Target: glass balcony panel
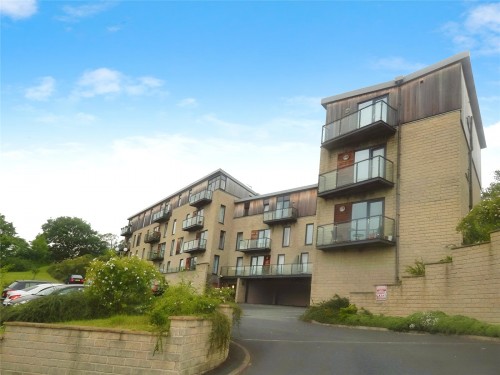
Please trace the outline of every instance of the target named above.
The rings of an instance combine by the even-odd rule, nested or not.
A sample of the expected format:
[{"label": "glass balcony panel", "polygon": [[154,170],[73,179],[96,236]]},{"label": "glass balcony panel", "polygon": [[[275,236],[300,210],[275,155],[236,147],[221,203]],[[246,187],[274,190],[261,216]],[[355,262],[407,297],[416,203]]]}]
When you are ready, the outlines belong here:
[{"label": "glass balcony panel", "polygon": [[271,248],[271,239],[269,238],[259,238],[261,239],[241,240],[239,242],[237,248],[238,251],[246,252],[247,251],[260,251],[264,250],[269,251]]},{"label": "glass balcony panel", "polygon": [[283,208],[271,211],[265,212],[264,213],[263,221],[266,223],[278,222],[289,221],[296,221],[298,214],[298,210],[294,207],[289,207],[287,208]]},{"label": "glass balcony panel", "polygon": [[199,206],[208,203],[212,200],[212,193],[214,193],[210,190],[204,190],[200,192],[195,194],[194,194],[189,197],[189,204],[192,206]]},{"label": "glass balcony panel", "polygon": [[316,244],[318,248],[327,248],[342,247],[359,244],[360,242],[367,243],[378,243],[388,245],[394,244],[394,219],[389,218],[382,216],[372,216],[367,218],[355,219],[347,222],[325,225],[318,227]]},{"label": "glass balcony panel", "polygon": [[333,122],[323,126],[322,137],[322,145],[337,138],[342,137],[362,128],[368,127],[373,124],[380,122],[384,123],[392,127],[396,126],[397,114],[396,109],[392,108],[385,101],[380,100]]},{"label": "glass balcony panel", "polygon": [[202,239],[197,239],[195,240],[194,240],[183,243],[183,249],[182,247],[183,252],[188,252],[205,251],[206,249],[206,240]]},{"label": "glass balcony panel", "polygon": [[312,275],[312,263],[295,263],[293,264],[267,265],[237,266],[235,267],[221,267],[221,275],[224,277],[255,277],[278,276],[297,276],[299,277]]}]

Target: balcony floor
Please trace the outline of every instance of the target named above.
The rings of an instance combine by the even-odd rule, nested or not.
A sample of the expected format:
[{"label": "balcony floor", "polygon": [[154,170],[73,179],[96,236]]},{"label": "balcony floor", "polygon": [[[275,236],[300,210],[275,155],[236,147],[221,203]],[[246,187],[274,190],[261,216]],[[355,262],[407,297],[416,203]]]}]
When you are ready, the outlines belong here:
[{"label": "balcony floor", "polygon": [[328,190],[321,192],[318,191],[318,197],[327,198],[331,198],[339,196],[343,196],[353,194],[364,192],[367,192],[382,188],[393,187],[394,183],[390,181],[380,177],[374,178],[355,183],[340,186],[334,189]]},{"label": "balcony floor", "polygon": [[371,124],[338,136],[328,140],[322,143],[321,147],[331,150],[331,149],[340,147],[345,146],[351,144],[358,144],[366,141],[376,137],[387,136],[393,135],[396,131],[395,127],[390,125],[383,121],[378,121]]},{"label": "balcony floor", "polygon": [[320,245],[316,245],[317,250],[331,250],[355,248],[364,247],[388,247],[396,245],[395,241],[392,241],[380,238],[376,238],[372,239],[368,239],[356,241],[351,241],[335,242],[331,244]]}]

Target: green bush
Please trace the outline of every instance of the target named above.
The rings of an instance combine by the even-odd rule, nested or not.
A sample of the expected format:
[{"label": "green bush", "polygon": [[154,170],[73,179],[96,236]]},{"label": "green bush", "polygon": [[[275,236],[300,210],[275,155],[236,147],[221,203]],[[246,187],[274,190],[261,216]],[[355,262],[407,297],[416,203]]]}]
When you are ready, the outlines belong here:
[{"label": "green bush", "polygon": [[162,290],[165,289],[166,283],[164,278],[158,270],[151,264],[136,257],[126,258],[113,257],[106,261],[97,259],[91,262],[88,268],[86,277],[90,284],[87,291],[98,300],[102,301],[102,308],[106,310],[111,314],[129,313],[132,314],[144,312],[152,304],[154,297],[153,290],[153,286]]},{"label": "green bush", "polygon": [[54,278],[61,281],[65,281],[69,275],[76,274],[86,277],[86,272],[88,267],[92,261],[94,257],[91,255],[86,255],[72,259],[69,259],[53,264],[48,267],[47,272]]},{"label": "green bush", "polygon": [[9,266],[9,271],[12,272],[19,272],[28,271],[32,270],[35,266],[35,263],[29,260],[17,257],[9,257],[5,259],[4,264]]},{"label": "green bush", "polygon": [[105,311],[100,308],[100,302],[87,293],[83,292],[76,292],[63,295],[52,296],[51,295],[31,301],[27,304],[8,307],[3,307],[0,316],[0,322],[13,321],[33,322],[44,323],[50,323],[105,317]]}]

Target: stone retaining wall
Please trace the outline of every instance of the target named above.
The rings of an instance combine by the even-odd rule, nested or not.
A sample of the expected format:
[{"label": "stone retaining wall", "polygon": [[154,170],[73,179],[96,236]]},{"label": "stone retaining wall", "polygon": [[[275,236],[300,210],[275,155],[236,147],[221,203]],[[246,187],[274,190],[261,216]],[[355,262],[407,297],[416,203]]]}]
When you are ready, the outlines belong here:
[{"label": "stone retaining wall", "polygon": [[[209,339],[212,322],[196,317],[172,317],[169,336],[162,339],[162,349],[154,354],[157,337],[151,333],[99,328],[66,326],[62,325],[14,322],[6,323],[6,329],[0,344],[0,371],[1,375],[54,374],[89,375],[93,374],[164,375],[190,375],[201,374],[218,366],[227,359],[228,349],[212,353],[209,352]],[[223,312],[232,319],[232,308],[224,307]]]},{"label": "stone retaining wall", "polygon": [[439,310],[451,315],[463,315],[494,324],[500,324],[500,231],[491,233],[491,242],[478,245],[460,247],[452,250],[452,261],[448,263],[438,263],[426,264],[426,275],[421,277],[404,277],[401,283],[396,285],[387,285],[387,300],[377,301],[374,284],[373,291],[362,293],[351,293],[349,297],[351,303],[375,313],[396,316],[404,316],[420,311]]}]

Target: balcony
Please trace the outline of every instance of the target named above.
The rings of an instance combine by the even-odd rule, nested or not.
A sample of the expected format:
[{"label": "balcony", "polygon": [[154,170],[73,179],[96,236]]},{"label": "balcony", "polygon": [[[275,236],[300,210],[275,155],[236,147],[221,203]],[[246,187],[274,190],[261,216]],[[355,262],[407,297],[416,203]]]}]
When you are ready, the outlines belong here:
[{"label": "balcony", "polygon": [[295,263],[293,264],[265,265],[254,266],[226,267],[221,267],[221,273],[222,277],[260,278],[269,277],[311,277],[312,273],[313,265],[312,263]]},{"label": "balcony", "polygon": [[298,213],[297,209],[293,207],[288,208],[279,209],[272,211],[264,212],[263,222],[269,225],[286,222],[295,222],[297,219]]},{"label": "balcony", "polygon": [[168,206],[164,208],[157,212],[152,215],[152,222],[158,223],[168,221],[171,215],[172,211],[170,206]]},{"label": "balcony", "polygon": [[342,249],[346,248],[370,246],[391,246],[395,245],[395,240],[394,233],[395,223],[394,219],[389,218],[382,216],[371,216],[373,217],[363,218],[341,223],[324,225],[318,227],[317,234],[316,247],[321,250]]},{"label": "balcony", "polygon": [[240,240],[236,250],[247,253],[260,252],[269,252],[271,249],[271,238],[259,238],[261,239],[247,240]]},{"label": "balcony", "polygon": [[198,253],[206,251],[206,243],[207,241],[203,239],[198,239],[186,242],[183,243],[182,250],[183,253]]},{"label": "balcony", "polygon": [[209,190],[204,190],[200,192],[189,196],[189,205],[192,206],[199,208],[211,202],[212,200],[212,194],[213,192]]},{"label": "balcony", "polygon": [[148,260],[153,261],[162,261],[164,258],[164,251],[154,251],[156,252],[151,252],[148,257]]},{"label": "balcony", "polygon": [[375,156],[375,157],[358,162],[346,167],[323,174],[319,176],[318,193],[318,197],[329,198],[354,193],[371,191],[386,187],[392,187],[394,184],[393,180],[394,166],[391,161],[381,156]]},{"label": "balcony", "polygon": [[133,232],[131,224],[121,228],[121,236],[128,236],[132,235]]},{"label": "balcony", "polygon": [[381,100],[369,106],[363,108],[338,120],[323,126],[322,137],[322,147],[329,149],[335,148],[355,143],[358,144],[375,137],[384,136],[389,136],[395,133],[397,121],[397,110],[389,106],[386,102]]},{"label": "balcony", "polygon": [[144,242],[147,243],[152,243],[159,242],[159,241],[161,237],[161,233],[158,231],[154,231],[146,234],[146,235],[144,238]]},{"label": "balcony", "polygon": [[200,215],[198,215],[187,219],[182,222],[182,230],[187,231],[189,232],[198,230],[203,228],[204,222],[204,217]]}]

